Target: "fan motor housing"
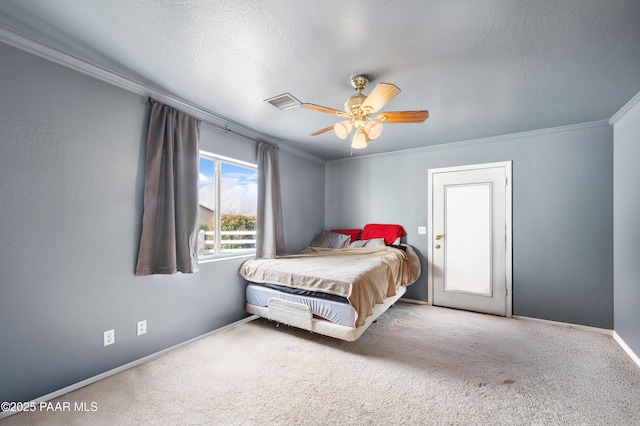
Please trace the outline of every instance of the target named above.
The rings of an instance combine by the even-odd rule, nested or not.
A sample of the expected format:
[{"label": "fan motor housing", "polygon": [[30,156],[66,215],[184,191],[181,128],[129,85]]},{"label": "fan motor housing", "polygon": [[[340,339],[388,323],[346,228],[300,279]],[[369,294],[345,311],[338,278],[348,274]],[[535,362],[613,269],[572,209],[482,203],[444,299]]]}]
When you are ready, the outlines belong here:
[{"label": "fan motor housing", "polygon": [[362,115],[362,111],[361,111],[360,107],[364,101],[368,97],[360,92],[359,92],[349,97],[344,106],[345,110],[349,112],[353,115]]},{"label": "fan motor housing", "polygon": [[350,81],[352,86],[357,92],[357,93],[348,98],[344,105],[344,109],[353,117],[362,120],[366,119],[367,111],[363,111],[361,107],[362,103],[368,98],[362,92],[369,82],[368,78],[363,75],[358,75],[356,76],[352,76]]}]

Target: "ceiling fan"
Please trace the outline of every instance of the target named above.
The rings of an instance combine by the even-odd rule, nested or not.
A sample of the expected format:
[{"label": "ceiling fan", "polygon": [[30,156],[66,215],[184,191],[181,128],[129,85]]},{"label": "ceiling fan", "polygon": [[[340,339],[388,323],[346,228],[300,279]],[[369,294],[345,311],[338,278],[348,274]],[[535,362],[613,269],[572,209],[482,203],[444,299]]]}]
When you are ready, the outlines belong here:
[{"label": "ceiling fan", "polygon": [[406,111],[384,112],[371,116],[382,108],[393,98],[400,93],[400,89],[395,85],[387,83],[379,83],[368,96],[361,93],[369,82],[368,78],[362,75],[351,77],[351,84],[357,93],[348,98],[344,105],[343,111],[308,103],[300,104],[303,108],[346,118],[346,120],[309,134],[313,136],[322,134],[333,129],[337,136],[341,139],[345,139],[353,131],[351,142],[351,149],[358,149],[365,148],[368,142],[379,137],[383,130],[383,123],[422,123],[429,117],[429,112],[425,110],[413,111]]}]

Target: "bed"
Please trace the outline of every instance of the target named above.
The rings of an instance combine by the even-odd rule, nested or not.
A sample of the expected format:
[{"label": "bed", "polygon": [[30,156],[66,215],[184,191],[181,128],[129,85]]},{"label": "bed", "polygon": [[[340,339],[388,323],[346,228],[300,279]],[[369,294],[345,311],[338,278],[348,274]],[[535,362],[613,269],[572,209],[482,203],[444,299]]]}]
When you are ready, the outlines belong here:
[{"label": "bed", "polygon": [[239,272],[248,282],[246,293],[247,300],[246,307],[247,312],[278,322],[347,341],[354,341],[383,313],[406,292],[406,287],[416,281],[420,274],[420,262],[412,246],[402,242],[402,237],[407,234],[400,225],[385,225],[369,224],[362,230],[343,230],[321,231],[302,252],[270,259],[252,259],[245,262]]}]

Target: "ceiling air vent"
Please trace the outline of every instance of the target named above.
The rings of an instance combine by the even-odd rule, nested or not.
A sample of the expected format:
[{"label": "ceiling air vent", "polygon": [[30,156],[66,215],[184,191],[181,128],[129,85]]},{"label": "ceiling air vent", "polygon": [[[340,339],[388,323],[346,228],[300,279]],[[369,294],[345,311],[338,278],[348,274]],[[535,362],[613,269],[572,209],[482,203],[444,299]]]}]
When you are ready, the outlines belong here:
[{"label": "ceiling air vent", "polygon": [[283,111],[289,110],[297,107],[301,104],[298,100],[288,93],[287,93],[268,99],[266,99],[265,102],[268,102],[277,108]]}]

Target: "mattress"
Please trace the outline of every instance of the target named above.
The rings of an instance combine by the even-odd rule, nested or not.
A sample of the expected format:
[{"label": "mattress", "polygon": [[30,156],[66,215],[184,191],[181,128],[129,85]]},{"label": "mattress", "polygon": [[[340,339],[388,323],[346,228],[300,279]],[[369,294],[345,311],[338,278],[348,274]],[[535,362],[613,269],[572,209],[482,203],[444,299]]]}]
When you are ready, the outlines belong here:
[{"label": "mattress", "polygon": [[372,314],[366,318],[363,325],[356,327],[350,327],[334,323],[324,319],[314,316],[308,306],[294,302],[277,299],[270,299],[268,307],[259,306],[248,303],[246,305],[247,312],[268,319],[323,335],[347,341],[354,341],[358,339],[372,323],[399,299],[406,293],[406,287],[402,286],[398,290],[397,294],[384,300],[384,302],[375,306]]},{"label": "mattress", "polygon": [[326,293],[348,298],[350,304],[356,312],[356,326],[362,326],[366,318],[372,314],[372,309],[389,297],[396,295],[399,288],[414,282],[420,274],[420,260],[410,246],[406,246],[406,251],[390,247],[374,247],[335,249],[329,249],[310,247],[295,255],[278,256],[272,259],[250,259],[243,263],[239,272],[249,283],[276,284],[309,291]]},{"label": "mattress", "polygon": [[247,287],[246,292],[247,303],[258,306],[265,307],[269,305],[269,300],[273,298],[286,300],[308,306],[313,314],[320,317],[337,324],[349,327],[355,327],[357,317],[357,313],[350,304],[327,299],[287,293],[270,288],[249,283]]}]

